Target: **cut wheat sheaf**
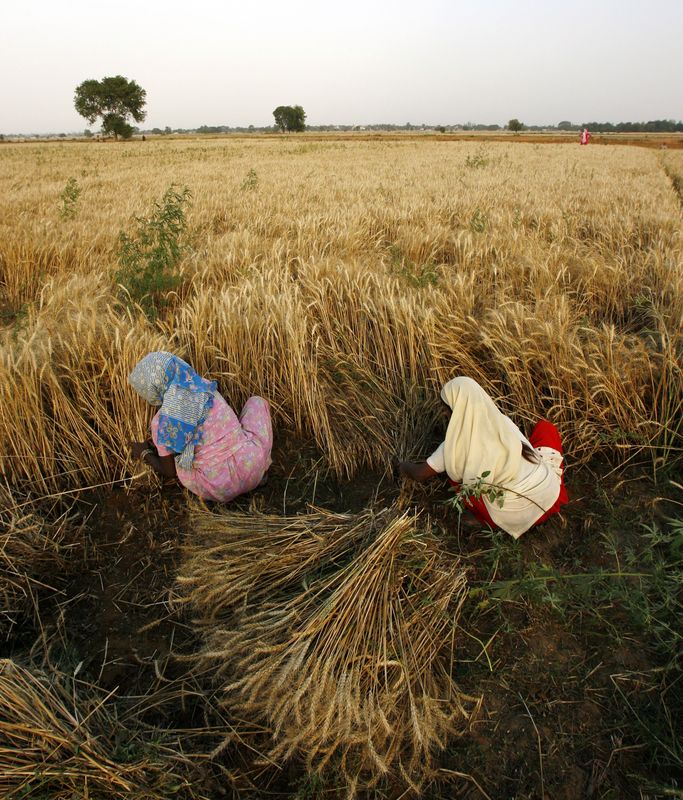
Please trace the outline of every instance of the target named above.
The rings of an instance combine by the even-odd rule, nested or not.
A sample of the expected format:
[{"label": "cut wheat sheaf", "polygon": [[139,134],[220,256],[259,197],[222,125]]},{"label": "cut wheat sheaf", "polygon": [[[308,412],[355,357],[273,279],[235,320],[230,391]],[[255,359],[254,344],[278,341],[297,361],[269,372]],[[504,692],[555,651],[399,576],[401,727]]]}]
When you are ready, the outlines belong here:
[{"label": "cut wheat sheaf", "polygon": [[457,619],[468,592],[464,567],[432,532],[428,522],[395,507],[356,514],[339,515],[319,510],[293,517],[195,511],[193,521],[198,543],[190,548],[178,581],[179,599],[191,605],[206,633],[206,644],[199,656],[200,664],[214,672],[224,692],[224,704],[234,712],[260,719],[272,729],[271,760],[302,756],[310,769],[320,773],[330,765],[344,773],[350,785],[369,785],[389,774],[418,789],[432,772],[433,758],[451,737],[464,733],[480,701],[461,692],[453,676],[460,636]]}]

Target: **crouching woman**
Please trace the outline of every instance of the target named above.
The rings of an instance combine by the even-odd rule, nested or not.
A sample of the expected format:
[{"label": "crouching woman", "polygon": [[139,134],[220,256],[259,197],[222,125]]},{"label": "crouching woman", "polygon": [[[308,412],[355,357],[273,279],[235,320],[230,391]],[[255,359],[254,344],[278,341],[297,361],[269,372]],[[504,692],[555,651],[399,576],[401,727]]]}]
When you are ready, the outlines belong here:
[{"label": "crouching woman", "polygon": [[132,455],[147,464],[163,477],[176,477],[188,490],[207,500],[226,502],[263,484],[271,461],[272,429],[268,402],[259,396],[249,397],[239,417],[216,389],[216,382],[203,379],[189,364],[169,352],[153,352],[144,357],[135,367],[129,376],[129,382],[138,394],[153,406],[160,407],[151,422],[151,438],[144,442],[131,442]]},{"label": "crouching woman", "polygon": [[445,471],[452,485],[466,493],[467,487],[478,487],[478,495],[465,496],[465,504],[481,523],[504,530],[516,539],[533,526],[539,524],[558,512],[568,499],[564,483],[562,448],[558,430],[549,422],[543,419],[537,423],[528,440],[511,419],[501,412],[487,393],[470,377],[458,377],[443,385],[441,398],[451,411],[445,440],[424,463],[398,462],[398,469],[402,475],[423,482]]}]

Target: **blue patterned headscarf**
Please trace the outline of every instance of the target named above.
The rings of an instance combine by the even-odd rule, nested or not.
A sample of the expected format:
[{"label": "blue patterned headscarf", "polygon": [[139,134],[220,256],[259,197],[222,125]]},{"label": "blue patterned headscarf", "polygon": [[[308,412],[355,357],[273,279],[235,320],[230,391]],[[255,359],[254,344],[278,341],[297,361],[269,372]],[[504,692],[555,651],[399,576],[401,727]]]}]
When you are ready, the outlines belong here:
[{"label": "blue patterned headscarf", "polygon": [[194,446],[201,443],[201,428],[212,406],[217,383],[203,379],[186,361],[170,353],[161,351],[148,354],[137,364],[129,376],[129,382],[138,393],[153,406],[161,406],[157,436],[158,443],[175,452],[177,465],[184,469],[191,469],[194,457]]}]

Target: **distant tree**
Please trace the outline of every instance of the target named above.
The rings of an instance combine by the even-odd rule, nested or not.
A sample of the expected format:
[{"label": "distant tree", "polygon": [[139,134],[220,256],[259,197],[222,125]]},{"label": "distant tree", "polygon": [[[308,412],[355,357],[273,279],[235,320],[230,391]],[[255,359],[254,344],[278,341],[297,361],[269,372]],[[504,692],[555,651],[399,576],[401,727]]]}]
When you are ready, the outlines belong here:
[{"label": "distant tree", "polygon": [[126,122],[129,116],[138,123],[145,119],[144,107],[147,93],[135,82],[118,75],[113,77],[105,77],[100,81],[92,79],[82,82],[75,90],[74,103],[76,111],[92,125],[97,117],[102,117],[102,133],[114,135],[117,140],[119,136],[129,139],[134,129]]},{"label": "distant tree", "polygon": [[293,106],[278,106],[273,112],[276,126],[283,132],[302,132],[305,128],[305,121],[306,115],[304,109],[299,105]]},{"label": "distant tree", "polygon": [[513,132],[517,133],[524,129],[524,125],[517,118],[509,119],[508,125],[508,129]]},{"label": "distant tree", "polygon": [[572,130],[574,126],[573,126],[571,122],[567,120],[563,120],[558,123],[557,127],[559,130],[568,131]]},{"label": "distant tree", "polygon": [[92,138],[93,135],[90,129],[86,129],[85,128],[84,133],[85,138]]}]

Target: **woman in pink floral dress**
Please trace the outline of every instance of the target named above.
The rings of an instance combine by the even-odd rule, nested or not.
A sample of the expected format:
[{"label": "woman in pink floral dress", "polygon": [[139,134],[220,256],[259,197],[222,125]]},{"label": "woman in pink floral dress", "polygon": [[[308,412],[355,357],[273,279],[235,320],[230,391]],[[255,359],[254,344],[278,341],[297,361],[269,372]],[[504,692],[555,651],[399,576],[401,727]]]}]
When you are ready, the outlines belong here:
[{"label": "woman in pink floral dress", "polygon": [[129,381],[135,390],[152,405],[160,407],[151,422],[151,439],[144,442],[131,442],[131,453],[165,477],[176,477],[188,489],[204,499],[225,502],[253,489],[265,481],[265,475],[271,463],[272,433],[269,406],[266,400],[257,396],[249,397],[239,418],[216,389],[216,383],[205,380],[190,366],[178,357],[166,352],[155,352],[149,354],[138,363],[129,376]]}]

